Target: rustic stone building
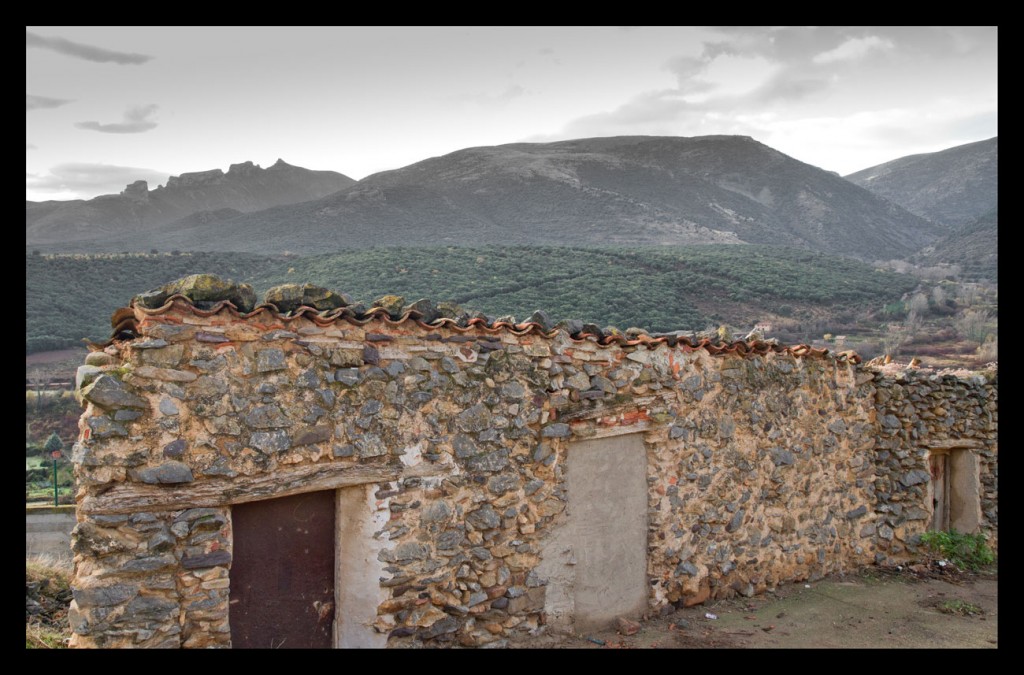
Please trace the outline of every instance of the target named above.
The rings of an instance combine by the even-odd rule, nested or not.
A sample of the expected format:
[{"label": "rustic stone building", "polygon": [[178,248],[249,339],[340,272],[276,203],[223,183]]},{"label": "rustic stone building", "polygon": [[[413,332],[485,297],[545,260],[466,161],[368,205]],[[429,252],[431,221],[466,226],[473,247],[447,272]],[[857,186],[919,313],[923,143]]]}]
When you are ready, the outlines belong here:
[{"label": "rustic stone building", "polygon": [[197,276],[138,297],[114,317],[116,339],[89,355],[76,383],[86,406],[73,456],[78,482],[72,646],[85,647],[330,646],[493,645],[540,630],[581,629],[625,616],[737,594],[754,595],[779,584],[911,558],[929,526],[986,532],[996,546],[997,385],[995,371],[961,375],[866,369],[855,356],[762,342],[724,344],[691,336],[620,333],[573,321],[551,326],[540,312],[519,325],[387,296],[368,309],[321,288],[292,286],[273,289],[258,307],[250,288]]}]

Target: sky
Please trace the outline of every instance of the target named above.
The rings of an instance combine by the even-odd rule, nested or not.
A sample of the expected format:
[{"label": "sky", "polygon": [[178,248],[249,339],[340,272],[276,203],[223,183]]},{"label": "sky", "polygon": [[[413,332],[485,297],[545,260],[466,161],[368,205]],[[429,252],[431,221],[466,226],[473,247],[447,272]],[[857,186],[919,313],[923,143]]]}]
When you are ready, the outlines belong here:
[{"label": "sky", "polygon": [[991,27],[160,27],[27,27],[26,199],[85,199],[121,191],[130,182],[147,179],[152,190],[170,175],[221,168],[248,160],[267,168],[279,158],[301,167],[337,171],[356,179],[468,147],[621,135],[700,136],[714,134],[747,135],[801,161],[844,175],[909,154],[932,152],[997,136],[997,28]]}]

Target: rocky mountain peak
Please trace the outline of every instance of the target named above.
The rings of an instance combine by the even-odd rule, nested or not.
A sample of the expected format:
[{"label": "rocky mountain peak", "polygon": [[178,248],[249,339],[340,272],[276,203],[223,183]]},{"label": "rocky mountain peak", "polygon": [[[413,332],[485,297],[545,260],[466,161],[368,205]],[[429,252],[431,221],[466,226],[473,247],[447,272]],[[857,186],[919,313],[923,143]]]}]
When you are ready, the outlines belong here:
[{"label": "rocky mountain peak", "polygon": [[180,187],[179,188],[203,185],[213,185],[221,182],[225,174],[221,169],[213,169],[208,171],[184,173],[177,177],[173,176],[169,177],[167,184],[168,188]]},{"label": "rocky mountain peak", "polygon": [[121,193],[122,196],[128,199],[139,202],[148,202],[149,198],[148,182],[144,180],[138,180],[126,186],[126,187]]},{"label": "rocky mountain peak", "polygon": [[254,175],[262,171],[261,167],[255,164],[251,161],[246,161],[244,162],[230,165],[227,174],[233,176],[245,176]]}]

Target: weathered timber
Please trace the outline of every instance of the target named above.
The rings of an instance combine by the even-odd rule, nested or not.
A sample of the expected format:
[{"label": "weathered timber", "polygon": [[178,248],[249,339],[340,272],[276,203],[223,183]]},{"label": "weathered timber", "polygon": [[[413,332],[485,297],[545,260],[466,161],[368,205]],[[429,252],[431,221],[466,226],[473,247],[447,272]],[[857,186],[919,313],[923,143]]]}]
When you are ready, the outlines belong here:
[{"label": "weathered timber", "polygon": [[177,485],[173,488],[135,483],[117,485],[101,494],[85,496],[79,507],[80,512],[90,514],[113,514],[177,509],[184,503],[194,507],[213,507],[287,496],[311,491],[333,489],[362,484],[391,481],[399,476],[401,469],[396,466],[381,466],[317,464],[277,469],[275,473],[244,477],[210,479],[185,486]]}]

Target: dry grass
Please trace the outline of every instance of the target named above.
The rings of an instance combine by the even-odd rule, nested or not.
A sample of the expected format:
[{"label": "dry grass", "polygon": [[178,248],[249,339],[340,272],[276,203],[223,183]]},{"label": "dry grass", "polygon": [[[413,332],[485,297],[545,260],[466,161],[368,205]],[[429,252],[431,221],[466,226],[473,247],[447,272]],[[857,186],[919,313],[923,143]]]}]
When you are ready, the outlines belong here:
[{"label": "dry grass", "polygon": [[66,648],[71,635],[68,620],[68,608],[71,598],[70,584],[72,572],[70,562],[43,555],[26,558],[26,649],[51,649]]}]

